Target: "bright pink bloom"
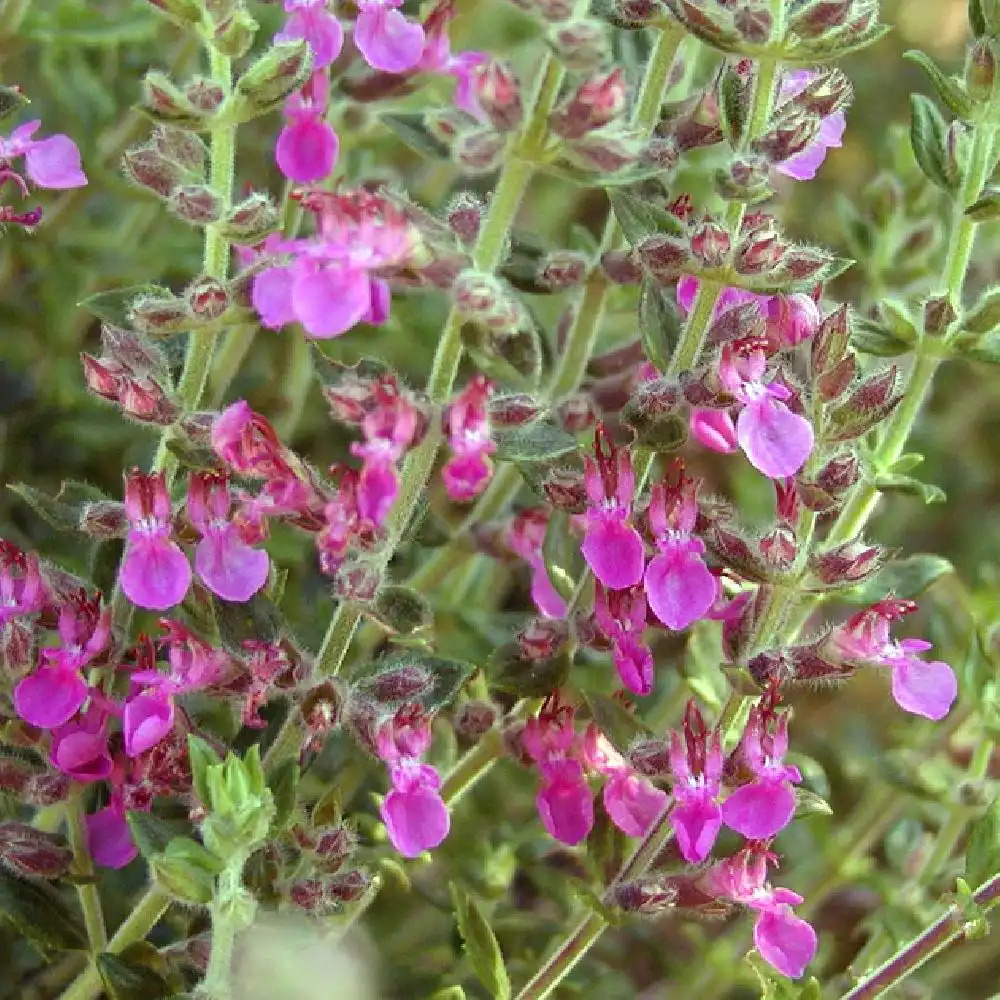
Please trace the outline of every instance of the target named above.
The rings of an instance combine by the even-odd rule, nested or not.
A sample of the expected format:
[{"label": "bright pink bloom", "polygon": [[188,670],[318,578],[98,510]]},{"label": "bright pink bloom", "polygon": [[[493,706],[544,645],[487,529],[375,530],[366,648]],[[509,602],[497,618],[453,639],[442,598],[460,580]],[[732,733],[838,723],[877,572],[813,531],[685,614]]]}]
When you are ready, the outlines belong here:
[{"label": "bright pink bloom", "polygon": [[287,451],[267,419],[253,411],[245,400],[238,400],[227,407],[214,421],[211,432],[211,442],[213,450],[228,467],[239,474],[268,480],[291,475]]},{"label": "bright pink bloom", "polygon": [[170,537],[172,510],[164,473],[145,474],[135,469],[125,479],[125,508],[131,526],[120,576],[122,590],[132,603],[145,609],[164,610],[183,601],[191,582],[191,569],[181,547]]},{"label": "bright pink bloom", "polygon": [[336,491],[324,510],[325,524],[317,534],[316,542],[322,572],[332,576],[343,562],[361,532],[362,519],[358,507],[357,491],[359,472],[343,467],[338,469],[339,483]]},{"label": "bright pink bloom", "polygon": [[[810,145],[793,156],[775,165],[777,171],[796,180],[808,180],[813,179],[824,160],[828,149],[840,147],[846,127],[846,119],[844,111],[835,111],[822,118],[818,133]],[[798,95],[811,81],[817,75],[815,71],[804,69],[787,71],[783,74],[780,88],[779,101],[785,101]]]},{"label": "bright pink bloom", "polygon": [[566,612],[566,603],[552,583],[545,566],[543,554],[543,546],[548,524],[548,512],[543,508],[533,508],[521,512],[514,518],[506,535],[506,542],[510,549],[527,562],[532,569],[531,597],[540,613],[547,618],[563,618]]},{"label": "bright pink bloom", "polygon": [[796,767],[781,763],[788,748],[788,714],[776,714],[770,705],[762,702],[751,712],[741,740],[740,753],[757,780],[736,789],[722,805],[722,817],[727,826],[749,839],[768,840],[785,828],[794,816],[796,797],[791,784],[801,782],[801,774]]},{"label": "bright pink bloom", "polygon": [[409,21],[396,9],[402,5],[403,0],[356,0],[359,11],[354,32],[355,44],[368,64],[374,69],[390,73],[402,73],[415,67],[420,60],[424,50],[424,31],[420,25]]},{"label": "bright pink bloom", "polygon": [[605,637],[612,643],[612,659],[621,681],[628,690],[639,695],[648,695],[653,691],[655,663],[651,650],[642,640],[642,634],[646,627],[647,607],[644,592],[639,586],[617,591],[608,591],[597,581],[595,594],[594,613],[596,621]]},{"label": "bright pink bloom", "polygon": [[314,55],[313,70],[325,69],[338,57],[342,48],[344,36],[339,20],[328,9],[328,0],[284,0],[284,9],[288,16],[281,32],[274,37],[276,42],[293,41],[303,38],[309,45]]},{"label": "bright pink bloom", "polygon": [[645,552],[641,536],[630,521],[634,488],[634,477],[629,450],[618,451],[605,430],[602,423],[598,423],[595,432],[595,459],[585,455],[585,482],[589,503],[586,531],[581,551],[595,577],[608,589],[623,589],[641,582],[645,565]]},{"label": "bright pink bloom", "polygon": [[[728,287],[723,289],[717,301],[713,311],[713,316],[717,316],[729,309],[740,304],[751,302],[757,303],[763,315],[767,315],[766,311],[770,300],[770,296],[762,295],[737,287]],[[685,275],[678,280],[676,290],[676,297],[678,304],[685,313],[689,313],[693,306],[701,284],[695,276]]]},{"label": "bright pink bloom", "polygon": [[269,571],[269,558],[265,551],[252,548],[241,536],[240,530],[230,518],[231,499],[228,474],[202,472],[190,474],[187,511],[191,523],[202,536],[195,550],[195,567],[199,576],[210,590],[225,601],[246,602],[266,584]]},{"label": "bright pink bloom", "polygon": [[38,612],[45,604],[48,596],[37,557],[33,554],[22,553],[17,547],[0,538],[0,631],[10,620]]},{"label": "bright pink bloom", "polygon": [[105,707],[93,704],[77,719],[53,729],[50,751],[50,760],[55,767],[75,781],[89,783],[106,779],[112,772],[113,764],[108,745],[107,721],[108,717]]},{"label": "bright pink bloom", "polygon": [[767,880],[767,864],[775,858],[758,844],[751,844],[736,855],[719,862],[708,871],[703,882],[708,891],[758,911],[754,929],[754,943],[761,956],[779,972],[791,978],[800,978],[815,955],[818,938],[812,926],[794,914],[791,907],[802,902],[802,897],[788,889],[771,887]]},{"label": "bright pink bloom", "polygon": [[586,839],[594,823],[593,797],[586,780],[582,765],[578,760],[553,758],[539,763],[543,781],[535,800],[540,818],[547,832],[555,839],[571,847]]},{"label": "bright pink bloom", "polygon": [[722,815],[718,800],[721,790],[723,759],[719,734],[715,731],[708,733],[703,717],[693,701],[689,701],[684,715],[683,736],[675,731],[670,733],[669,759],[673,782],[674,805],[669,817],[682,855],[688,862],[697,863],[705,859],[711,851],[721,827]]},{"label": "bright pink bloom", "polygon": [[90,690],[80,671],[107,649],[111,628],[110,609],[101,608],[99,597],[89,600],[82,590],[69,598],[59,610],[58,629],[61,646],[44,648],[41,653],[44,664],[19,682],[13,693],[15,709],[24,720],[38,728],[52,729],[65,723],[81,708]]},{"label": "bright pink bloom", "polygon": [[792,412],[784,403],[791,397],[790,389],[776,382],[763,383],[766,360],[763,351],[755,350],[746,357],[736,354],[728,344],[723,350],[720,377],[727,390],[744,404],[738,416],[736,426],[739,443],[751,464],[769,478],[786,478],[800,471],[812,451],[814,436],[812,425],[803,417]]},{"label": "bright pink bloom", "polygon": [[890,635],[890,624],[916,610],[915,602],[890,598],[882,601],[855,615],[844,625],[835,630],[830,640],[834,649],[847,661],[887,667],[892,670],[892,691],[895,701],[904,710],[937,721],[947,715],[958,694],[957,679],[951,667],[942,661],[925,661],[918,655],[930,649],[933,644],[921,639],[893,640]]},{"label": "bright pink bloom", "polygon": [[328,102],[329,82],[324,73],[314,73],[302,91],[289,97],[284,108],[285,125],[278,137],[275,153],[278,166],[284,176],[293,182],[304,184],[320,182],[329,176],[336,162],[339,146],[337,134],[325,119]]},{"label": "bright pink bloom", "polygon": [[731,453],[738,450],[739,446],[735,424],[727,411],[720,410],[693,408],[690,415],[689,426],[691,436],[703,446],[720,453]]},{"label": "bright pink bloom", "polygon": [[487,403],[493,385],[482,374],[475,376],[448,409],[445,422],[452,454],[442,469],[442,475],[448,494],[453,500],[464,501],[473,499],[484,490],[492,474],[493,466],[489,456],[497,449],[491,438]]},{"label": "bright pink bloom", "polygon": [[653,488],[648,515],[659,553],[648,564],[645,574],[645,589],[651,610],[668,628],[679,631],[705,616],[715,601],[719,585],[704,563],[704,542],[692,536],[697,516],[696,484],[682,473],[678,485],[658,484]]},{"label": "bright pink bloom", "polygon": [[393,789],[382,802],[381,815],[393,846],[405,857],[416,857],[424,851],[436,848],[446,837],[450,828],[450,815],[440,795],[441,778],[431,765],[421,763],[420,759],[430,746],[431,738],[429,719],[416,705],[402,708],[379,728],[376,739],[379,756],[388,766]]},{"label": "bright pink bloom", "polygon": [[132,839],[125,815],[125,811],[121,800],[118,796],[109,805],[98,811],[85,817],[85,823],[89,852],[95,863],[102,867],[117,869],[125,866],[138,855],[138,850]]},{"label": "bright pink bloom", "polygon": [[811,339],[820,325],[822,319],[819,308],[812,297],[803,293],[794,293],[787,295],[777,295],[770,297],[765,313],[768,331],[774,334],[774,338],[780,347],[794,348],[805,341]]},{"label": "bright pink bloom", "polygon": [[136,757],[159,743],[172,730],[174,722],[174,705],[171,693],[165,684],[158,687],[145,690],[127,700],[124,707],[122,724],[125,741],[125,752],[130,757]]},{"label": "bright pink bloom", "polygon": [[438,0],[425,18],[423,26],[425,41],[423,51],[417,69],[424,72],[438,72],[453,76],[456,81],[454,100],[455,106],[484,123],[488,120],[480,107],[477,99],[474,76],[476,68],[488,59],[487,53],[476,51],[461,52],[456,56],[452,54],[447,29],[448,22],[454,17],[454,0]]},{"label": "bright pink bloom", "polygon": [[40,140],[31,138],[41,125],[40,120],[33,120],[18,126],[7,139],[0,138],[0,166],[22,156],[25,160],[25,171],[28,177],[36,186],[49,189],[66,189],[84,186],[89,182],[81,167],[81,159],[78,147],[67,135],[59,134]]}]

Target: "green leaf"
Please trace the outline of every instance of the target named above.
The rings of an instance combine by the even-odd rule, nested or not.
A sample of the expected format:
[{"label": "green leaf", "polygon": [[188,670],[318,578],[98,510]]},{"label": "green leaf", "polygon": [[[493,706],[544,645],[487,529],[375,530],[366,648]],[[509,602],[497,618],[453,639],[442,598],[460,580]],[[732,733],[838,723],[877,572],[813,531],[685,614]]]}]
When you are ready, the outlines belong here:
[{"label": "green leaf", "polygon": [[300,772],[298,762],[293,758],[285,758],[271,769],[268,776],[268,786],[271,790],[275,811],[275,815],[272,824],[272,830],[281,830],[287,827],[294,813]]},{"label": "green leaf", "polygon": [[395,635],[409,636],[426,630],[433,624],[434,618],[432,606],[427,598],[410,588],[399,585],[388,585],[381,589],[374,600],[365,610],[366,616],[374,620],[388,632]]},{"label": "green leaf", "polygon": [[910,50],[904,53],[903,58],[918,65],[925,70],[938,97],[956,116],[967,120],[974,114],[975,104],[958,81],[944,73],[929,56],[918,50]]},{"label": "green leaf", "polygon": [[97,956],[96,965],[109,1000],[160,1000],[173,996],[174,992],[165,980],[151,969],[137,963],[129,962],[119,956],[106,952]]},{"label": "green leaf", "polygon": [[443,988],[437,991],[430,996],[427,1000],[466,1000],[466,993],[462,987],[457,985]]},{"label": "green leaf", "polygon": [[0,868],[0,918],[9,922],[18,934],[28,939],[43,951],[85,950],[87,946],[86,933],[64,901],[57,893],[38,883],[19,880]]},{"label": "green leaf", "polygon": [[599,729],[620,753],[626,753],[635,741],[649,736],[652,732],[644,723],[618,701],[604,694],[585,692],[583,696]]},{"label": "green leaf", "polygon": [[427,127],[422,113],[409,113],[407,114],[386,114],[380,116],[380,121],[384,124],[409,147],[427,158],[436,161],[447,160],[451,157],[448,145],[430,131]]},{"label": "green leaf", "polygon": [[825,798],[812,791],[798,786],[795,790],[796,804],[794,816],[798,818],[816,814],[828,816],[833,814],[833,810]]},{"label": "green leaf", "polygon": [[547,462],[580,450],[576,438],[553,423],[543,420],[537,420],[532,423],[515,427],[497,434],[497,449],[496,456],[497,460],[521,463]]},{"label": "green leaf", "polygon": [[659,371],[664,372],[668,370],[671,358],[680,339],[683,323],[673,295],[648,277],[643,283],[639,304],[639,326],[644,352],[648,358]]},{"label": "green leaf", "polygon": [[972,333],[986,333],[991,331],[1000,324],[1000,288],[994,288],[986,291],[979,299],[962,317],[961,325],[963,329]]},{"label": "green leaf", "polygon": [[502,953],[494,933],[478,903],[453,881],[450,885],[459,932],[464,942],[465,952],[477,977],[494,1000],[510,1000],[511,988]]},{"label": "green leaf", "polygon": [[641,242],[650,235],[663,233],[679,236],[684,233],[684,227],[679,219],[652,199],[639,197],[629,192],[621,190],[612,190],[608,194],[612,209],[628,241],[634,245]]},{"label": "green leaf", "polygon": [[565,600],[570,600],[576,588],[576,581],[584,569],[578,541],[570,532],[569,513],[555,509],[549,519],[543,544],[543,554],[545,569],[551,583]]},{"label": "green leaf", "polygon": [[876,476],[873,485],[882,492],[903,494],[919,497],[925,504],[940,503],[946,500],[945,491],[936,485],[927,484],[911,476],[893,473],[885,473]]},{"label": "green leaf", "polygon": [[961,356],[977,361],[989,364],[1000,364],[1000,332],[987,335],[961,351]]},{"label": "green leaf", "polygon": [[182,836],[171,839],[164,851],[149,858],[149,863],[158,884],[172,895],[183,901],[205,905],[213,899],[216,876],[225,868],[225,861],[191,838]]},{"label": "green leaf", "polygon": [[50,525],[62,531],[79,531],[80,511],[75,507],[54,498],[35,488],[22,483],[8,484],[8,488],[19,497],[37,514]]},{"label": "green leaf", "polygon": [[882,357],[898,356],[912,349],[912,341],[907,341],[892,331],[889,327],[868,318],[859,316],[853,319],[851,337],[851,344],[857,350],[866,354]]},{"label": "green leaf", "polygon": [[[983,10],[983,0],[968,0],[967,7],[968,20],[973,34],[975,38],[979,38],[986,34],[988,29]],[[992,0],[986,0],[988,4]]]},{"label": "green leaf", "polygon": [[912,148],[919,167],[928,179],[949,193],[955,189],[957,179],[950,165],[947,150],[947,125],[934,103],[924,95],[914,94],[910,96],[911,114],[910,135]]},{"label": "green leaf", "polygon": [[919,554],[902,559],[891,560],[874,577],[855,589],[846,593],[840,599],[859,604],[871,604],[881,599],[889,592],[902,599],[915,599],[943,576],[955,571],[953,565],[945,558],[930,554]]},{"label": "green leaf", "polygon": [[78,303],[78,307],[86,309],[105,322],[118,327],[131,327],[130,310],[132,304],[137,298],[146,297],[157,299],[173,297],[169,289],[151,284],[141,284],[98,292],[85,298]]},{"label": "green leaf", "polygon": [[188,734],[188,749],[193,788],[198,799],[203,804],[207,804],[209,800],[206,774],[208,767],[221,764],[222,760],[208,742],[193,733]]},{"label": "green leaf", "polygon": [[19,88],[4,85],[0,85],[0,122],[29,103],[28,99]]},{"label": "green leaf", "polygon": [[188,821],[176,819],[165,819],[150,812],[131,810],[126,813],[126,819],[133,838],[142,856],[149,859],[164,852],[173,839],[191,834],[193,827]]},{"label": "green leaf", "polygon": [[281,612],[271,600],[260,591],[247,602],[237,603],[213,598],[221,643],[230,652],[241,653],[244,640],[259,640],[273,643],[289,632]]},{"label": "green leaf", "polygon": [[973,888],[978,887],[1000,871],[1000,796],[992,802],[986,812],[973,823],[970,829],[965,861],[965,871],[966,879]]},{"label": "green leaf", "polygon": [[412,667],[425,671],[431,679],[426,689],[419,693],[401,698],[397,703],[382,701],[390,708],[393,704],[414,703],[419,704],[428,712],[435,711],[452,702],[462,686],[475,670],[475,666],[471,663],[434,656],[412,649],[404,649],[381,658],[373,663],[367,673],[358,679],[357,686],[361,692],[372,692],[380,674],[394,672],[407,667]]},{"label": "green leaf", "polygon": [[976,222],[988,222],[1000,218],[1000,189],[989,185],[981,191],[977,200],[966,209],[964,215]]}]

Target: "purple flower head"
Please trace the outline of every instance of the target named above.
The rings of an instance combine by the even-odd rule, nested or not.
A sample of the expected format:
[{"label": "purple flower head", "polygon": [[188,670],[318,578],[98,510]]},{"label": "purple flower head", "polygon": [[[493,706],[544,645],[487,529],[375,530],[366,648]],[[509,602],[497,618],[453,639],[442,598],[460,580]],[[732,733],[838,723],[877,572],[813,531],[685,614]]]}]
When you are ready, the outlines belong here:
[{"label": "purple flower head", "polygon": [[489,120],[478,103],[475,70],[489,58],[485,52],[473,51],[462,52],[457,55],[452,54],[447,29],[448,24],[454,15],[454,0],[438,0],[425,18],[423,26],[425,41],[423,51],[417,69],[424,72],[442,73],[454,77],[456,81],[454,101],[456,107],[485,124]]},{"label": "purple flower head", "polygon": [[328,575],[333,575],[343,562],[360,534],[362,520],[358,504],[358,489],[359,471],[340,466],[337,470],[339,477],[337,488],[331,499],[324,508],[324,523],[316,538],[321,570]]},{"label": "purple flower head", "polygon": [[680,631],[706,615],[716,600],[719,585],[704,562],[704,542],[692,536],[697,516],[696,483],[683,473],[680,465],[677,484],[660,483],[653,488],[648,515],[659,553],[648,563],[643,583],[650,608],[659,620],[670,629]]},{"label": "purple flower head", "polygon": [[402,5],[403,0],[355,0],[358,7],[358,15],[354,32],[354,41],[365,60],[373,69],[390,73],[402,73],[415,67],[423,56],[425,40],[423,27],[408,20],[396,8]]},{"label": "purple flower head", "polygon": [[37,557],[33,554],[25,554],[10,542],[0,539],[0,632],[12,619],[32,614],[42,609],[48,598],[47,589],[44,582]]},{"label": "purple flower head", "polygon": [[697,863],[709,856],[721,826],[721,811],[718,800],[721,789],[723,761],[719,734],[714,731],[709,734],[702,716],[693,700],[688,702],[683,723],[683,736],[675,731],[670,733],[669,759],[673,783],[674,804],[670,818],[682,856],[689,862]]},{"label": "purple flower head", "polygon": [[89,664],[107,649],[111,633],[111,609],[101,606],[100,595],[88,599],[86,592],[82,588],[69,596],[59,610],[57,630],[61,642],[60,646],[43,648],[42,655],[49,665],[68,670],[77,670]]},{"label": "purple flower head", "polygon": [[605,637],[612,645],[612,659],[623,685],[631,692],[644,696],[652,693],[654,682],[654,661],[652,653],[641,637],[646,627],[647,605],[642,587],[636,586],[624,590],[608,591],[597,581],[595,592],[594,612],[596,621]]},{"label": "purple flower head", "polygon": [[266,327],[277,330],[291,322],[299,322],[309,337],[324,339],[340,336],[359,322],[384,322],[388,315],[387,287],[375,272],[401,266],[413,259],[421,244],[415,227],[382,196],[365,191],[337,192],[310,190],[298,196],[303,207],[317,215],[317,235],[307,239],[273,241],[272,250],[279,261],[259,273],[253,281],[252,304]]},{"label": "purple flower head", "polygon": [[275,150],[276,162],[283,175],[293,182],[304,184],[320,182],[329,176],[336,162],[339,149],[339,141],[336,133],[325,119],[328,101],[329,81],[323,73],[314,73],[302,91],[289,97],[284,108],[285,125],[278,137]]},{"label": "purple flower head", "polygon": [[172,510],[164,473],[145,474],[136,469],[125,477],[125,506],[130,526],[120,577],[121,588],[133,605],[152,610],[164,610],[182,602],[191,582],[191,569],[182,549],[171,537]]},{"label": "purple flower head", "polygon": [[958,694],[957,679],[951,667],[942,661],[927,661],[917,655],[931,649],[931,643],[921,639],[892,640],[890,633],[891,623],[917,610],[913,601],[888,598],[853,616],[846,624],[835,630],[829,641],[834,651],[845,661],[887,667],[892,671],[892,693],[897,704],[906,711],[937,721],[947,715]]},{"label": "purple flower head", "polygon": [[418,705],[407,705],[398,709],[394,716],[379,727],[376,738],[376,745],[380,759],[391,767],[405,759],[421,759],[431,745],[432,737],[429,718],[424,710]]},{"label": "purple flower head", "polygon": [[122,725],[126,754],[130,757],[136,757],[155,746],[173,730],[175,714],[173,698],[168,685],[163,685],[145,690],[127,700],[124,706]]},{"label": "purple flower head", "polygon": [[202,537],[195,550],[195,567],[199,576],[211,591],[225,601],[246,602],[266,584],[269,571],[269,560],[266,551],[253,548],[244,540],[238,527],[230,518],[231,499],[228,473],[199,472],[190,474],[187,505],[187,513],[192,524]]},{"label": "purple flower head", "polygon": [[84,186],[89,182],[81,167],[81,159],[78,147],[67,135],[59,134],[40,140],[31,138],[42,124],[39,119],[20,124],[7,139],[0,137],[0,168],[8,169],[12,161],[23,156],[25,161],[25,172],[32,183],[39,187],[50,189],[66,189]]},{"label": "purple flower head", "polygon": [[[787,159],[775,165],[775,169],[787,176],[797,180],[812,180],[824,160],[828,149],[840,147],[846,127],[846,118],[844,112],[838,110],[822,118],[818,132],[809,146]],[[782,78],[779,95],[779,101],[786,101],[800,94],[817,75],[815,71],[800,69],[786,72]]]},{"label": "purple flower head", "polygon": [[754,929],[754,942],[761,956],[779,972],[791,978],[800,978],[816,953],[817,937],[811,925],[794,914],[791,907],[802,902],[802,897],[788,889],[771,887],[767,880],[767,865],[776,859],[760,843],[751,843],[737,854],[720,862],[709,869],[702,882],[709,892],[758,911]]},{"label": "purple flower head", "polygon": [[50,749],[50,760],[56,768],[76,781],[86,783],[101,781],[109,777],[114,767],[108,745],[108,713],[105,706],[93,703],[81,716],[54,729]]},{"label": "purple flower head", "polygon": [[585,482],[589,503],[586,519],[586,531],[581,551],[595,577],[606,587],[613,590],[631,587],[641,581],[645,564],[645,553],[642,538],[630,521],[634,488],[634,477],[629,450],[618,451],[605,430],[603,423],[598,422],[595,431],[595,459],[585,455]]},{"label": "purple flower head", "polygon": [[540,763],[542,783],[535,799],[540,818],[547,832],[555,839],[570,846],[578,844],[587,837],[594,824],[593,797],[585,777],[582,763],[573,759],[554,759]]},{"label": "purple flower head", "polygon": [[[771,297],[752,292],[738,287],[725,287],[720,295],[713,310],[713,316],[717,317],[732,307],[746,303],[757,303],[760,308],[762,315],[767,315],[767,310]],[[678,305],[686,314],[692,309],[700,287],[700,282],[695,276],[685,275],[678,280],[676,290],[676,297]]]},{"label": "purple flower head", "polygon": [[380,812],[392,844],[401,855],[408,858],[416,857],[425,851],[434,849],[442,843],[450,830],[450,814],[440,794],[441,778],[432,766],[406,759],[392,767],[390,773],[393,789],[383,801]]},{"label": "purple flower head", "polygon": [[727,798],[722,807],[722,817],[727,826],[749,839],[768,840],[784,829],[794,816],[796,800],[792,785],[802,780],[798,768],[781,763],[788,747],[788,713],[776,714],[773,705],[774,697],[766,695],[751,712],[741,740],[740,753],[743,761],[754,775],[754,780],[740,787]]},{"label": "purple flower head", "polygon": [[543,508],[533,508],[521,512],[515,516],[506,535],[506,541],[511,550],[527,562],[532,569],[531,597],[540,613],[547,618],[563,618],[566,612],[566,603],[552,583],[546,569],[542,550],[548,522],[548,512]]},{"label": "purple flower head", "polygon": [[723,454],[738,451],[739,445],[735,424],[727,411],[720,410],[693,408],[690,413],[689,428],[692,437],[702,446]]},{"label": "purple flower head", "polygon": [[491,476],[493,467],[489,456],[497,449],[490,436],[488,405],[492,384],[483,374],[477,374],[447,410],[445,421],[451,455],[441,472],[448,494],[453,500],[464,501],[473,499],[484,490]]},{"label": "purple flower head", "polygon": [[763,383],[766,359],[762,350],[753,350],[746,356],[735,353],[730,345],[725,345],[720,366],[720,378],[727,390],[744,404],[735,423],[740,446],[753,466],[769,478],[783,478],[794,475],[801,469],[812,450],[814,438],[812,425],[803,417],[792,412],[784,403],[792,396],[788,387],[776,382]]},{"label": "purple flower head", "polygon": [[287,451],[269,422],[262,416],[254,412],[244,400],[239,400],[226,408],[214,421],[211,433],[212,448],[221,460],[233,471],[246,476],[270,480],[291,475]]},{"label": "purple flower head", "polygon": [[288,16],[281,32],[275,36],[275,43],[304,39],[309,45],[314,57],[313,66],[315,70],[325,69],[338,57],[342,48],[344,36],[339,20],[328,10],[328,0],[284,0],[284,9]]},{"label": "purple flower head", "polygon": [[819,327],[822,319],[818,305],[812,297],[803,293],[793,293],[786,295],[776,295],[769,298],[764,315],[767,320],[767,328],[771,341],[781,348],[793,348],[812,338]]},{"label": "purple flower head", "polygon": [[125,816],[125,809],[119,795],[109,805],[98,811],[85,817],[85,827],[89,852],[95,863],[102,867],[117,869],[125,866],[138,855],[138,849],[133,841]]}]

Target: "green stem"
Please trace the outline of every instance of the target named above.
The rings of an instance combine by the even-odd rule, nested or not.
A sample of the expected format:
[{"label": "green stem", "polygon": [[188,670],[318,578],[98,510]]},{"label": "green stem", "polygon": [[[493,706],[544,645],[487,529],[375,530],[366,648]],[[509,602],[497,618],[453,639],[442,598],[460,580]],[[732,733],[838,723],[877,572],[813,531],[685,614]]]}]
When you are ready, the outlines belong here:
[{"label": "green stem", "polygon": [[212,925],[211,948],[205,978],[201,986],[201,993],[209,1000],[232,1000],[233,995],[231,979],[233,954],[237,934],[252,922],[253,898],[243,889],[242,878],[246,857],[240,854],[232,858],[218,877],[215,898],[211,907]]},{"label": "green stem", "polygon": [[95,955],[104,950],[108,942],[98,886],[92,881],[95,873],[87,842],[81,791],[76,791],[66,806],[66,816],[69,843],[73,852],[75,873],[89,881],[79,882],[76,886],[88,939],[91,954]]},{"label": "green stem", "polygon": [[[155,886],[149,889],[108,943],[105,950],[113,954],[120,954],[128,946],[145,938],[165,912],[170,903],[170,897]],[[94,1000],[103,989],[103,983],[95,964],[92,960],[86,969],[61,995],[60,1000]]]}]

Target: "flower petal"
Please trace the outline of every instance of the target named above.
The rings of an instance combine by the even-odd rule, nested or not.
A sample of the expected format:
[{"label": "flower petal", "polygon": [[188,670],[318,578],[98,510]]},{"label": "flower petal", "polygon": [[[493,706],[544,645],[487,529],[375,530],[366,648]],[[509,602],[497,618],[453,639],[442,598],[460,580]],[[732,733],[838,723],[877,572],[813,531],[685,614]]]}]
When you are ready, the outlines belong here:
[{"label": "flower petal", "polygon": [[754,943],[760,955],[779,972],[793,979],[801,977],[817,951],[817,934],[810,924],[795,915],[788,906],[781,906],[772,911],[762,912],[754,926]]},{"label": "flower petal", "polygon": [[120,579],[122,589],[128,599],[136,606],[151,610],[165,610],[180,603],[186,594],[191,582],[191,568],[181,548],[170,539],[139,537],[129,542],[122,565]]},{"label": "flower petal", "polygon": [[610,518],[594,519],[588,527],[581,550],[583,555],[595,576],[605,587],[613,590],[624,589],[638,583],[642,578],[645,561],[644,547],[641,537],[633,526],[624,520],[614,520]]},{"label": "flower petal", "polygon": [[951,667],[943,661],[925,661],[912,656],[893,664],[892,679],[892,693],[897,704],[906,711],[937,721],[945,717],[956,699],[958,691],[957,679]]},{"label": "flower petal", "polygon": [[793,817],[796,802],[794,792],[787,784],[772,782],[756,782],[740,787],[722,803],[722,819],[728,827],[749,839],[765,840],[771,838],[786,827]]},{"label": "flower petal", "polygon": [[739,442],[751,464],[762,473],[772,479],[790,477],[800,470],[812,451],[814,440],[813,428],[808,420],[790,410],[782,403],[769,396],[746,405],[737,418],[737,434]]},{"label": "flower petal", "polygon": [[229,525],[222,532],[206,536],[198,543],[195,553],[195,568],[199,576],[210,590],[223,600],[242,603],[250,600],[267,582],[270,564],[267,552],[262,549],[256,549],[243,542],[233,525]]},{"label": "flower petal", "polygon": [[693,552],[683,553],[662,553],[651,560],[645,574],[645,590],[650,608],[658,619],[669,628],[676,631],[683,630],[695,621],[705,616],[715,601],[718,591],[718,583],[699,555]]},{"label": "flower petal", "polygon": [[398,852],[408,858],[416,857],[424,851],[437,847],[447,836],[450,826],[449,812],[436,789],[419,786],[407,791],[394,790],[387,795],[381,806],[381,814],[391,841]]},{"label": "flower petal", "polygon": [[13,694],[14,706],[19,716],[31,725],[44,729],[52,729],[67,722],[81,707],[88,695],[88,686],[77,670],[68,670],[55,667],[42,667],[20,680]]}]

